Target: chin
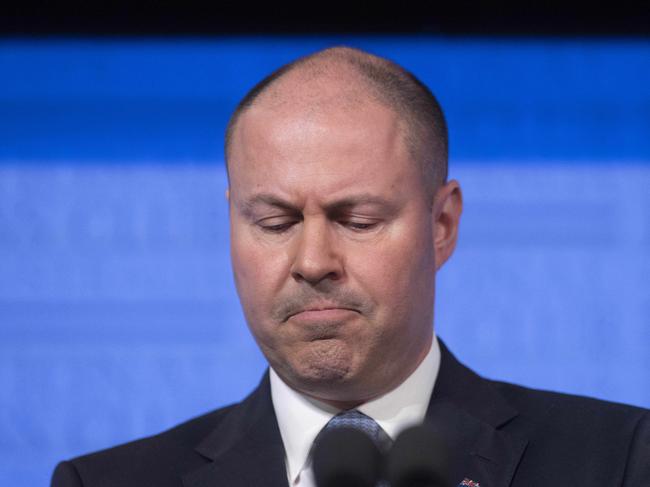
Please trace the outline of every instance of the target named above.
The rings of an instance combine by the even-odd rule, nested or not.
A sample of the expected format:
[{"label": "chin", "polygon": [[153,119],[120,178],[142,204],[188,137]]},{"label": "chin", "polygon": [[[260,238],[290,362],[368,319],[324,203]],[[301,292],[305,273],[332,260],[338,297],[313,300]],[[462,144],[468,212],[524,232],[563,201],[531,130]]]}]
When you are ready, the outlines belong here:
[{"label": "chin", "polygon": [[348,347],[339,340],[320,340],[310,343],[286,362],[284,366],[291,378],[290,382],[294,384],[296,389],[310,393],[320,390],[325,390],[333,386],[339,387],[353,376],[353,355]]}]

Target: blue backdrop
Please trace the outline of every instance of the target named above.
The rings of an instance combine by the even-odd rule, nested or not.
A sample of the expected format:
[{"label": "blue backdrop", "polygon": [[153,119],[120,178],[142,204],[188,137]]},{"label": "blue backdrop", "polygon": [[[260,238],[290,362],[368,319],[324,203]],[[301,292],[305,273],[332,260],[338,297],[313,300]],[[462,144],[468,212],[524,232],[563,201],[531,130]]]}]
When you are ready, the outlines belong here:
[{"label": "blue backdrop", "polygon": [[457,253],[439,275],[436,329],[460,358],[482,374],[533,386],[650,406],[650,42],[597,40],[507,40],[415,38],[255,38],[147,40],[0,41],[0,485],[45,486],[57,460],[162,430],[182,420],[243,397],[256,383],[266,365],[245,327],[230,272],[222,144],[225,124],[238,99],[258,80],[279,65],[318,48],[342,43],[364,48],[402,63],[431,87],[446,110],[451,132],[451,173],[464,187],[466,203]]}]

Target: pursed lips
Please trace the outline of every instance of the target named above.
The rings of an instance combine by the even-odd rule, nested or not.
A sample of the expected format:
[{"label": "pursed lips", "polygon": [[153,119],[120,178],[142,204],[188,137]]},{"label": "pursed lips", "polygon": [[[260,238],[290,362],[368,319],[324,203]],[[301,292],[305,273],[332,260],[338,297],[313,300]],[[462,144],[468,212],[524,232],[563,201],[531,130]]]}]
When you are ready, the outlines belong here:
[{"label": "pursed lips", "polygon": [[358,310],[335,305],[314,305],[296,311],[290,314],[287,319],[298,316],[301,318],[335,318],[353,312],[358,313]]}]

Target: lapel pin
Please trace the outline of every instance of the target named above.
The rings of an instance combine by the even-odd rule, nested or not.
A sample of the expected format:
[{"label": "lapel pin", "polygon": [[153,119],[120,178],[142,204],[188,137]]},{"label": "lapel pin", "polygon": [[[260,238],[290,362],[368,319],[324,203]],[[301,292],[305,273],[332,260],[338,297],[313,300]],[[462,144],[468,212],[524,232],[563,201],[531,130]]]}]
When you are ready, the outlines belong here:
[{"label": "lapel pin", "polygon": [[480,483],[469,479],[467,478],[465,478],[459,485],[458,487],[480,487]]}]

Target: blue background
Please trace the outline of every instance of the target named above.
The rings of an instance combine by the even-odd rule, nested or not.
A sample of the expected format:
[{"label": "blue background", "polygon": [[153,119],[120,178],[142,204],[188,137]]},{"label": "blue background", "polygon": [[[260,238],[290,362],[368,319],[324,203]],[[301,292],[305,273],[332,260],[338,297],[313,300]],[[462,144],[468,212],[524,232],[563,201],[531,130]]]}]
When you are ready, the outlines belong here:
[{"label": "blue background", "polygon": [[462,183],[466,206],[457,253],[439,275],[435,329],[461,359],[484,375],[537,387],[583,394],[650,407],[650,43],[644,41],[602,40],[391,38],[295,38],[236,37],[217,39],[162,39],[0,41],[0,485],[45,486],[56,461],[162,430],[180,421],[241,398],[258,382],[265,364],[247,330],[234,289],[230,267],[222,149],[224,125],[238,100],[254,83],[281,64],[322,47],[344,43],[392,58],[411,70],[435,91],[447,113],[451,136],[451,174]]}]

